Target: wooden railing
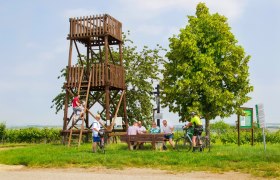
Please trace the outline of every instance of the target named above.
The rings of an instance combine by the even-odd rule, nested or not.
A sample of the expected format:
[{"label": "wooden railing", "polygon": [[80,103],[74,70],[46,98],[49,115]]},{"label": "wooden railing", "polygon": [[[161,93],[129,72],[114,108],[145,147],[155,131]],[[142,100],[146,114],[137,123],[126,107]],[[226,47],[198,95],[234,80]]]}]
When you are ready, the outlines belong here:
[{"label": "wooden railing", "polygon": [[112,87],[116,87],[118,88],[125,89],[125,77],[124,72],[125,74],[124,68],[122,66],[110,64],[108,67],[109,73],[109,80]]},{"label": "wooden railing", "polygon": [[97,64],[93,64],[92,67],[92,75],[91,86],[96,87],[105,86],[105,64],[103,63],[99,63]]},{"label": "wooden railing", "polygon": [[[112,87],[113,87],[121,89],[125,89],[125,72],[123,67],[118,65],[110,64],[108,64],[108,82],[111,88]],[[91,78],[91,87],[105,87],[106,83],[105,76],[105,64],[103,63],[96,63],[98,64],[93,64],[91,70],[92,75]],[[72,66],[74,67],[69,68],[69,74],[68,72],[69,79],[67,83],[68,88],[69,87],[78,87],[79,85],[79,81],[82,74],[82,67]],[[86,76],[85,72],[82,79],[82,83],[87,83]]]},{"label": "wooden railing", "polygon": [[84,17],[86,16],[75,18],[70,18],[70,30],[69,39],[73,38],[97,36],[101,36],[107,34],[108,34],[121,41],[122,39],[122,25],[119,21],[107,14],[103,14],[105,15],[88,16]]},{"label": "wooden railing", "polygon": [[69,87],[73,87],[77,88],[79,85],[79,81],[82,74],[82,67],[74,66],[68,69],[68,79],[67,86]]}]

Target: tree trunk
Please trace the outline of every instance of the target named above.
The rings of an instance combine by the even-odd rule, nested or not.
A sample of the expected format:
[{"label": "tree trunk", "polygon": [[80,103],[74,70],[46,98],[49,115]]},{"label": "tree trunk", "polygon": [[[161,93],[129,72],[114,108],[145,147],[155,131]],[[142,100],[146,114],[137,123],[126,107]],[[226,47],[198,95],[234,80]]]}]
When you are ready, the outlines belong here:
[{"label": "tree trunk", "polygon": [[210,120],[209,119],[205,119],[205,126],[206,136],[210,137]]}]

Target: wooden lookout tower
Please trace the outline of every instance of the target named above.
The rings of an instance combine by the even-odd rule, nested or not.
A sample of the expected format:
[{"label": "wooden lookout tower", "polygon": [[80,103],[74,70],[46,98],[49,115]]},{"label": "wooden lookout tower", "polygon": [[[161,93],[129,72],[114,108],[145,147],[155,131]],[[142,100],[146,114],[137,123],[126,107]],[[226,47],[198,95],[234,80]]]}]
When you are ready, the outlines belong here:
[{"label": "wooden lookout tower", "polygon": [[[79,145],[83,134],[91,133],[91,126],[89,118],[95,116],[89,111],[96,104],[101,107],[100,113],[106,122],[112,122],[106,127],[109,131],[113,130],[113,124],[112,119],[117,116],[121,116],[126,124],[127,125],[126,109],[125,82],[125,72],[122,59],[122,24],[118,20],[107,14],[102,15],[90,16],[69,19],[70,23],[70,31],[67,38],[70,42],[66,81],[64,87],[66,91],[63,124],[63,128],[62,133],[64,137],[64,144],[67,136],[71,139],[72,134],[80,134]],[[80,94],[80,99],[84,101],[86,106],[85,111],[85,118],[78,120],[74,120],[73,116],[74,116],[71,105],[72,97]],[[73,49],[75,49],[77,53],[78,59],[77,63],[73,63],[72,60]],[[122,107],[122,114],[117,115],[120,107]]]}]

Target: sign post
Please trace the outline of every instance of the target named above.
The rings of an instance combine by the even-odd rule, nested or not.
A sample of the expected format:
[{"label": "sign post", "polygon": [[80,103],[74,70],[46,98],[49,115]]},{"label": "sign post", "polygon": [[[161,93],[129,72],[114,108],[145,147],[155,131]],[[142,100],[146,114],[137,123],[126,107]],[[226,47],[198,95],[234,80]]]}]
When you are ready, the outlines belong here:
[{"label": "sign post", "polygon": [[[160,112],[160,86],[158,83],[157,87],[154,88],[158,91],[152,92],[152,93],[156,95],[156,102],[157,106],[156,111],[157,109],[157,114],[161,113]],[[157,126],[161,127],[160,126],[160,118],[157,118]]]},{"label": "sign post", "polygon": [[265,131],[265,117],[263,104],[257,104],[256,107],[256,114],[258,126],[258,128],[262,128],[263,138],[264,147],[264,151],[266,151],[266,146]]}]

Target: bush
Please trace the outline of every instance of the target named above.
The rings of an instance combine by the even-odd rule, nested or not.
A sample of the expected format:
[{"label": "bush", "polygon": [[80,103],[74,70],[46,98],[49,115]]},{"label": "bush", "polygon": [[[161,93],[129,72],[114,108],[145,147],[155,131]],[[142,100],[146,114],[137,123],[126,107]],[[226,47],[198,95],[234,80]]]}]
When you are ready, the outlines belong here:
[{"label": "bush", "polygon": [[[211,124],[211,142],[214,143],[218,141],[222,142],[224,144],[230,144],[232,143],[237,144],[238,142],[238,133],[236,127],[231,126],[222,121],[218,121],[218,122]],[[266,142],[269,143],[275,144],[276,143],[280,143],[280,130],[276,131],[278,132],[273,132],[265,131],[266,137]],[[240,133],[240,144],[247,144],[251,143],[251,130],[241,130]],[[254,128],[254,142],[257,143],[261,143],[263,142],[263,138],[262,129],[258,128]]]},{"label": "bush", "polygon": [[61,138],[59,129],[55,129],[51,128],[51,129],[46,128],[42,129],[38,128],[27,128],[23,129],[10,129],[6,130],[6,134],[5,141],[11,143],[24,143],[22,142],[29,143],[43,143],[41,142],[48,143],[55,143],[59,142]]},{"label": "bush", "polygon": [[0,123],[0,139],[3,143],[3,140],[5,136],[6,127],[5,123]]},{"label": "bush", "polygon": [[227,131],[232,131],[233,127],[232,127],[224,122],[223,120],[217,122],[213,124],[211,124],[210,130],[211,128],[211,132],[215,133],[219,136],[222,134],[229,132]]}]

